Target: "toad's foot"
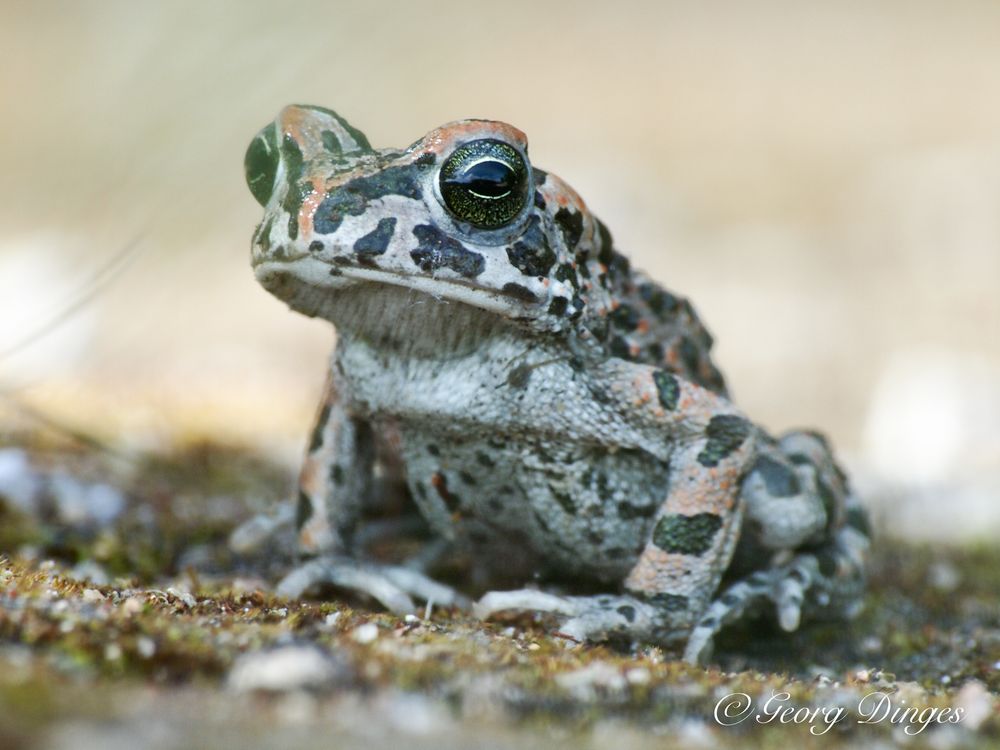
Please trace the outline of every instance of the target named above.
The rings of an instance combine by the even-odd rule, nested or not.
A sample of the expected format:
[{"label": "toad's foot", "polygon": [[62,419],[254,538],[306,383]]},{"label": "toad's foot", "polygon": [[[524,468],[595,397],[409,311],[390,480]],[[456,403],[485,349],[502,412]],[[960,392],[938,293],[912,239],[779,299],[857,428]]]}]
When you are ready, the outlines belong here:
[{"label": "toad's foot", "polygon": [[685,660],[692,663],[705,662],[710,656],[715,635],[725,626],[737,621],[751,608],[762,603],[772,602],[776,608],[779,625],[787,633],[797,629],[801,618],[801,605],[806,592],[819,577],[815,559],[810,555],[804,555],[795,559],[789,565],[767,570],[758,571],[730,586],[721,597],[711,603],[693,630],[685,650]]},{"label": "toad's foot", "polygon": [[692,631],[685,652],[685,659],[693,663],[703,662],[710,656],[713,637],[726,625],[735,622],[756,605],[774,603],[780,628],[789,633],[799,627],[804,607],[813,616],[852,619],[861,608],[864,588],[864,554],[869,544],[867,536],[847,525],[839,530],[833,543],[815,553],[800,553],[786,563],[767,570],[760,570],[733,584],[707,608]]},{"label": "toad's foot", "polygon": [[473,613],[483,620],[502,610],[523,610],[553,613],[566,616],[559,628],[559,635],[579,642],[602,641],[614,636],[623,636],[636,640],[646,640],[660,642],[675,641],[683,637],[683,633],[670,632],[663,612],[653,604],[627,595],[561,596],[530,589],[487,593],[473,607]]},{"label": "toad's foot", "polygon": [[305,563],[287,574],[277,586],[277,594],[287,598],[299,598],[309,589],[318,585],[327,584],[367,594],[393,613],[400,615],[413,613],[415,609],[413,597],[425,601],[429,605],[452,606],[464,608],[469,607],[469,601],[462,595],[450,587],[435,581],[422,573],[409,567],[389,565],[360,561],[347,557],[324,556]]}]

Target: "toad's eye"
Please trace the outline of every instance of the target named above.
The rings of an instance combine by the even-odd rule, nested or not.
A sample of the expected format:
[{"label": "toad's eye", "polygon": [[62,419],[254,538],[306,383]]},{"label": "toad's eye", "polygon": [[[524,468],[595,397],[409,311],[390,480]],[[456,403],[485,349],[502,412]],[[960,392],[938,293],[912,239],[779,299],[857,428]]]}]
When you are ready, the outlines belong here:
[{"label": "toad's eye", "polygon": [[464,144],[453,152],[443,164],[440,174],[440,188],[445,207],[458,219],[484,229],[497,229],[512,221],[524,208],[527,195],[528,167],[518,151],[506,143],[491,139],[483,139]]}]

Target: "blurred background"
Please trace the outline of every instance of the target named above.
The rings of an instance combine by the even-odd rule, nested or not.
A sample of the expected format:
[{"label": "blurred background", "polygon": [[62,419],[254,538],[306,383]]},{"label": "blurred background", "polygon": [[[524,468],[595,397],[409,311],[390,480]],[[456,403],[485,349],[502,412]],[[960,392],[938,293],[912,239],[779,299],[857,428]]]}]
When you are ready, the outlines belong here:
[{"label": "blurred background", "polygon": [[333,338],[329,325],[293,314],[255,285],[248,263],[250,236],[262,212],[245,188],[241,161],[250,138],[288,102],[334,107],[379,147],[403,146],[445,121],[473,116],[506,120],[528,133],[534,163],[567,179],[610,227],[621,250],[668,287],[691,298],[717,340],[716,356],[741,407],[771,430],[814,425],[829,433],[878,513],[882,532],[912,538],[996,537],[1000,524],[1000,9],[995,2],[614,2],[393,3],[135,2],[5,2],[0,10],[0,80],[4,105],[0,136],[0,434],[16,435],[40,414],[132,450],[156,449],[191,437],[230,441],[265,453],[293,469],[303,448]]}]

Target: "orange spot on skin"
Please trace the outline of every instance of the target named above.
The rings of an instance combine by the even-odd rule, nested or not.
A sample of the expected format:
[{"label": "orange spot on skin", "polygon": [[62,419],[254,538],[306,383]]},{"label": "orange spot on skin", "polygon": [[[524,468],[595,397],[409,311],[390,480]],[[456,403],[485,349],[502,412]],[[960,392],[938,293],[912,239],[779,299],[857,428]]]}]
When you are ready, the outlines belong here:
[{"label": "orange spot on skin", "polygon": [[312,180],[313,187],[311,193],[303,199],[299,212],[298,219],[301,232],[304,237],[308,237],[312,235],[313,231],[313,217],[316,210],[322,201],[324,194],[324,182],[321,178],[313,177]]},{"label": "orange spot on skin", "polygon": [[640,333],[644,334],[648,332],[650,328],[649,322],[645,319],[641,319],[637,325],[636,330]]}]

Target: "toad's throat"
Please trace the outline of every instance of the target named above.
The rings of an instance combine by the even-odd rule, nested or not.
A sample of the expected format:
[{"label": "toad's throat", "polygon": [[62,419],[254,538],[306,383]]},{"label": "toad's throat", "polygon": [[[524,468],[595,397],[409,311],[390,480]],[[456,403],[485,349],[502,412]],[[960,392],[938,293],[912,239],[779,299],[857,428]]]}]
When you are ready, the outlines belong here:
[{"label": "toad's throat", "polygon": [[442,359],[465,356],[484,347],[484,341],[517,336],[514,324],[495,314],[455,300],[439,298],[416,290],[371,283],[362,283],[340,291],[329,305],[329,318],[334,324],[340,337],[362,342],[378,350],[411,356]]},{"label": "toad's throat", "polygon": [[409,280],[393,276],[385,280],[351,279],[347,284],[334,288],[314,283],[315,279],[305,278],[300,269],[271,263],[271,267],[257,266],[258,279],[269,291],[297,311],[312,317],[321,317],[333,323],[341,339],[363,343],[375,349],[415,357],[439,358],[460,357],[482,348],[492,339],[525,337],[526,332],[510,316],[524,311],[512,301],[487,290],[475,290],[463,285],[435,280],[434,288],[442,293],[438,296],[404,284]]}]

